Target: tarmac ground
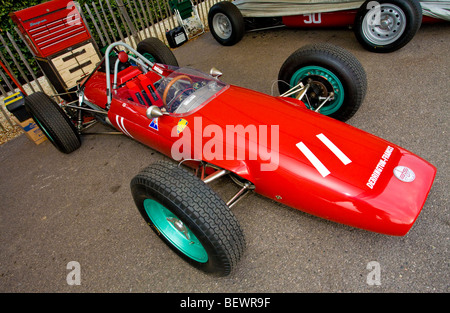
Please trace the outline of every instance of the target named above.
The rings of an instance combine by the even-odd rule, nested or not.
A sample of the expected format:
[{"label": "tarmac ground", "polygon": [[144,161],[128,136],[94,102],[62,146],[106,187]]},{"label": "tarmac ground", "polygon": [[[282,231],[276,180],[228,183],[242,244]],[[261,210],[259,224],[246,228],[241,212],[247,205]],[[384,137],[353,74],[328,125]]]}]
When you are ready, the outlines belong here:
[{"label": "tarmac ground", "polygon": [[[405,237],[392,237],[356,229],[324,220],[284,206],[254,194],[245,197],[233,210],[246,234],[247,249],[236,270],[229,277],[219,278],[206,275],[187,264],[170,250],[147,226],[137,211],[130,192],[130,180],[144,167],[165,157],[123,135],[85,136],[80,149],[68,155],[60,153],[48,141],[37,146],[22,135],[0,147],[0,292],[5,293],[95,293],[99,292],[194,293],[242,293],[365,292],[426,293],[449,292],[449,180],[450,61],[449,57],[450,27],[449,23],[440,25],[424,25],[410,43],[401,50],[388,54],[377,54],[366,51],[357,42],[351,29],[279,29],[248,33],[240,43],[231,47],[222,47],[207,33],[173,50],[180,64],[207,72],[214,66],[223,72],[222,81],[270,94],[283,60],[306,43],[329,42],[348,49],[361,61],[367,73],[368,89],[366,99],[360,109],[348,123],[412,151],[435,165],[438,171],[433,187],[422,212],[410,232]],[[226,199],[237,191],[237,187],[224,178],[213,186]],[[79,266],[81,281],[71,286],[67,279],[74,265]],[[369,283],[375,265],[380,269],[377,284]],[[276,84],[273,94],[277,95]]]}]

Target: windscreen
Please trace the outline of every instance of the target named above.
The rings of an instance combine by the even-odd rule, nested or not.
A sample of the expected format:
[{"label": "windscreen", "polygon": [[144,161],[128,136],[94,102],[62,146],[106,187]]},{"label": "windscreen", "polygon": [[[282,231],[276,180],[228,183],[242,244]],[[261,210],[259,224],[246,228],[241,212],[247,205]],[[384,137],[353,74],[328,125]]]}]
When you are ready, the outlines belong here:
[{"label": "windscreen", "polygon": [[158,94],[162,97],[164,107],[166,108],[167,112],[177,114],[183,114],[195,111],[211,100],[227,87],[227,85],[210,76],[196,70],[188,68],[184,68],[168,67],[166,64],[166,73],[170,73],[161,80],[157,89]]}]

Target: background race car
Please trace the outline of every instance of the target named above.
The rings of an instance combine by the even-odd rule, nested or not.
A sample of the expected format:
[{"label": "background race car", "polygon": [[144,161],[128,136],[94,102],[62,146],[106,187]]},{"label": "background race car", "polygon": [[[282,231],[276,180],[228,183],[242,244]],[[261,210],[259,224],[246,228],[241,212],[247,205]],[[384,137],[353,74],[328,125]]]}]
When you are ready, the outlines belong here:
[{"label": "background race car", "polygon": [[233,45],[240,41],[244,35],[245,31],[251,31],[279,27],[342,27],[349,26],[353,28],[356,38],[367,50],[375,52],[391,52],[399,49],[406,45],[414,36],[419,29],[422,22],[450,21],[450,1],[387,0],[375,1],[354,1],[350,0],[338,1],[334,0],[322,1],[300,0],[276,1],[236,0],[232,2],[225,1],[217,3],[210,9],[208,19],[210,30],[215,39],[223,45]]}]

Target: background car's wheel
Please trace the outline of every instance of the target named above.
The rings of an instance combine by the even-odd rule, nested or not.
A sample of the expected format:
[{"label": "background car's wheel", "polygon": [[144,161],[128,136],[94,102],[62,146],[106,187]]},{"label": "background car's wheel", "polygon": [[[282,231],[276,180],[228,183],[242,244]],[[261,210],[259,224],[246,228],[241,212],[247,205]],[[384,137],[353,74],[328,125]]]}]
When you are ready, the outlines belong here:
[{"label": "background car's wheel", "polygon": [[422,20],[422,9],[418,0],[384,0],[380,1],[366,1],[360,8],[356,16],[354,26],[354,32],[357,39],[362,45],[366,49],[373,52],[391,52],[399,49],[406,45],[414,36],[420,28]]},{"label": "background car's wheel", "polygon": [[152,62],[175,66],[179,66],[176,58],[172,52],[162,41],[157,38],[148,38],[138,43],[137,47],[137,51]]},{"label": "background car's wheel", "polygon": [[231,2],[224,1],[216,4],[210,8],[208,15],[208,22],[210,30],[214,38],[221,44],[227,46],[231,46],[239,42],[242,38],[245,32],[245,26],[243,17],[239,9]]},{"label": "background car's wheel", "polygon": [[147,223],[163,241],[185,260],[197,268],[207,273],[223,276],[228,275],[237,264],[245,249],[245,239],[241,228],[234,215],[219,196],[196,176],[170,162],[165,161],[154,164],[143,170],[131,180],[131,189],[134,200],[141,214]]},{"label": "background car's wheel", "polygon": [[366,73],[358,59],[345,49],[329,44],[316,44],[303,47],[299,49],[289,56],[282,66],[279,73],[278,80],[278,86],[280,95],[284,93],[301,82],[305,85],[309,83],[310,87],[303,101],[309,108],[315,110],[319,105],[323,99],[329,96],[332,91],[334,94],[334,99],[328,102],[320,109],[320,113],[332,117],[341,121],[345,121],[354,115],[362,103],[366,93],[367,85]]},{"label": "background car's wheel", "polygon": [[25,106],[27,110],[52,144],[59,150],[64,153],[70,153],[79,148],[81,144],[80,136],[74,125],[66,114],[59,105],[43,92],[35,92],[25,98]]}]

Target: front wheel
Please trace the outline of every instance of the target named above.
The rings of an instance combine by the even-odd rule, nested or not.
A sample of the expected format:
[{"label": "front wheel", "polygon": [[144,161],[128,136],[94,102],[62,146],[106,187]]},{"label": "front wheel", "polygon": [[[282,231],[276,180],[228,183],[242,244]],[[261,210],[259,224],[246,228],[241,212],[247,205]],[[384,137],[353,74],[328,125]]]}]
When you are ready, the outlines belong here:
[{"label": "front wheel", "polygon": [[42,92],[35,92],[25,98],[25,106],[27,110],[49,140],[57,149],[66,154],[73,152],[81,146],[81,141],[80,136],[76,128],[62,108],[48,96]]},{"label": "front wheel", "polygon": [[385,0],[381,1],[366,1],[360,8],[355,18],[354,29],[355,36],[364,48],[370,51],[383,53],[396,51],[406,45],[415,35],[421,26],[422,18],[422,9],[418,0]]},{"label": "front wheel", "polygon": [[139,211],[146,222],[164,242],[186,261],[195,267],[207,273],[222,276],[228,275],[237,264],[244,251],[245,241],[241,227],[235,217],[221,198],[197,177],[173,163],[165,161],[153,164],[136,175],[131,182],[131,189],[134,200]]},{"label": "front wheel", "polygon": [[[366,73],[358,59],[345,49],[329,44],[315,44],[300,48],[288,57],[280,69],[278,77],[278,89],[279,87],[280,96],[301,83],[308,87],[306,93],[303,94],[301,99],[310,110],[318,110],[321,114],[326,115],[341,121],[345,121],[354,115],[362,103],[366,93],[367,85]],[[294,93],[292,97],[300,97],[300,93]]]}]

